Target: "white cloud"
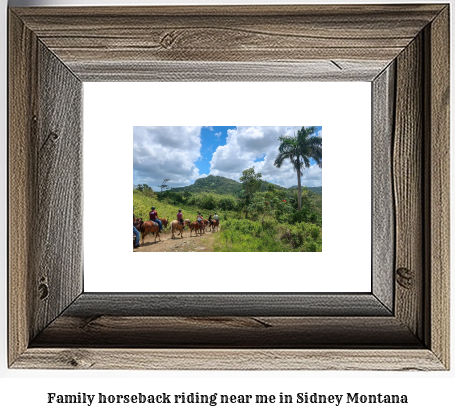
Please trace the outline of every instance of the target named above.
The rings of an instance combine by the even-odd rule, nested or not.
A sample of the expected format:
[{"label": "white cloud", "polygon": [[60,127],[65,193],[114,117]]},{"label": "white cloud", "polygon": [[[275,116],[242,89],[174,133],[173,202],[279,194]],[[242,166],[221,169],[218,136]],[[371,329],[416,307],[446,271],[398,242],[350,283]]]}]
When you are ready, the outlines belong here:
[{"label": "white cloud", "polygon": [[[172,187],[186,186],[192,183],[198,178],[206,177],[206,174],[200,175],[195,163],[202,159],[201,148],[201,131],[202,127],[158,127],[134,127],[133,142],[133,184],[146,183],[156,189],[164,179],[170,179],[168,185]],[[279,127],[275,126],[265,127],[251,126],[247,127],[241,126],[229,130],[225,145],[216,147],[214,153],[210,147],[208,153],[212,154],[210,174],[238,180],[244,170],[254,165],[256,172],[261,172],[264,180],[286,187],[297,185],[297,174],[289,162],[285,162],[279,170],[273,165],[278,152],[278,138],[282,135],[294,136],[295,132],[302,127]],[[302,186],[317,186],[322,185],[322,170],[316,166],[312,166],[303,171]]]},{"label": "white cloud", "polygon": [[146,183],[156,189],[164,179],[171,179],[168,183],[171,187],[184,186],[199,178],[199,172],[194,163],[201,157],[200,151],[201,145],[200,133],[202,127],[186,127],[159,126],[155,127],[134,127],[133,132],[133,184]]},{"label": "white cloud", "polygon": [[[254,166],[256,172],[261,172],[263,179],[268,181],[285,187],[289,187],[297,184],[297,174],[289,162],[285,162],[280,169],[276,168],[273,164],[278,153],[278,138],[282,135],[286,135],[293,136],[300,127],[239,127],[233,130],[228,130],[228,134],[226,145],[218,147],[213,156],[211,163],[211,174],[227,177],[238,180],[241,175],[243,170]],[[322,170],[316,166],[312,166],[308,169],[303,171],[302,186],[317,186],[322,185]],[[254,161],[261,158],[265,156],[264,160]]]}]

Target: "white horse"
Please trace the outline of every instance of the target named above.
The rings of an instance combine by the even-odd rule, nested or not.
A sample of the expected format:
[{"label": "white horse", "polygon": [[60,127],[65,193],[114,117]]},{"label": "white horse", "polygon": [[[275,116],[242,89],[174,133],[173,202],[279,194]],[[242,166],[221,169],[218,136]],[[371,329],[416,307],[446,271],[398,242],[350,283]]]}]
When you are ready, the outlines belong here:
[{"label": "white horse", "polygon": [[179,235],[182,239],[183,237],[183,227],[185,226],[189,226],[190,222],[189,218],[184,220],[184,225],[183,225],[177,220],[173,220],[170,224],[170,229],[172,232],[172,239],[176,239],[175,238],[174,232],[177,230],[180,232]]}]

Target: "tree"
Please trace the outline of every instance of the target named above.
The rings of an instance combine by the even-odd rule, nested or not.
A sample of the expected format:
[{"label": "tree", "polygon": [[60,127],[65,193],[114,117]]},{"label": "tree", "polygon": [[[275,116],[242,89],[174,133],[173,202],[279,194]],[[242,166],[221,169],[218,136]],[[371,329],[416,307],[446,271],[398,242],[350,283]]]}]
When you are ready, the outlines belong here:
[{"label": "tree", "polygon": [[151,187],[146,184],[139,184],[135,186],[137,190],[141,192],[145,191],[149,191],[152,190]]},{"label": "tree", "polygon": [[160,187],[161,191],[169,189],[169,187],[166,183],[171,179],[164,179],[162,183],[159,187]]},{"label": "tree", "polygon": [[279,153],[276,158],[274,164],[279,169],[288,158],[297,173],[298,185],[298,211],[301,210],[302,193],[301,180],[301,176],[303,176],[303,170],[310,167],[310,160],[313,159],[321,169],[322,167],[322,137],[316,136],[316,127],[303,127],[297,131],[297,137],[281,136],[279,138],[280,143],[279,148]]},{"label": "tree", "polygon": [[284,192],[277,189],[270,185],[269,184],[267,192],[259,192],[255,194],[251,202],[248,206],[248,211],[254,216],[261,216],[261,222],[264,227],[264,221],[266,217],[275,217],[276,220],[283,221],[285,215],[291,214],[295,211],[291,204],[286,201]]},{"label": "tree", "polygon": [[239,180],[242,184],[242,186],[245,196],[245,201],[244,205],[246,209],[245,213],[248,214],[248,207],[255,193],[259,190],[261,186],[261,182],[260,178],[262,177],[262,173],[255,173],[254,166],[250,168],[243,171],[241,176]]},{"label": "tree", "polygon": [[242,175],[239,179],[246,194],[247,199],[252,197],[253,194],[259,190],[261,186],[261,182],[260,178],[262,177],[262,173],[255,173],[254,166],[250,168],[243,171]]}]

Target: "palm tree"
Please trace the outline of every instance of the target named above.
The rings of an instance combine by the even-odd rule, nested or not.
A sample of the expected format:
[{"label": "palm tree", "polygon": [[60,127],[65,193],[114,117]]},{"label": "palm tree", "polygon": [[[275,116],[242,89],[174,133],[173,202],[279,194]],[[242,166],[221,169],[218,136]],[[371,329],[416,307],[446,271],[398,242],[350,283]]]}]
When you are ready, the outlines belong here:
[{"label": "palm tree", "polygon": [[302,170],[310,167],[310,159],[313,159],[321,169],[322,167],[322,137],[316,136],[316,127],[303,127],[297,131],[297,137],[281,136],[279,138],[280,144],[279,149],[279,153],[276,158],[274,164],[278,168],[280,168],[285,160],[289,159],[294,168],[297,173],[298,185],[298,210],[301,211],[301,201],[302,195],[301,182]]}]

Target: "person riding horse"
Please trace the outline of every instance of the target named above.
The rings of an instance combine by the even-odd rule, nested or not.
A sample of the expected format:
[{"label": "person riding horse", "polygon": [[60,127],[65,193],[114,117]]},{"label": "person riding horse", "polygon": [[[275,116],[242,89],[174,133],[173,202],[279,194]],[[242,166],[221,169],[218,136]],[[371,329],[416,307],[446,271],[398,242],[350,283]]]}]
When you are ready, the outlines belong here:
[{"label": "person riding horse", "polygon": [[212,219],[211,223],[212,231],[213,231],[219,226],[220,220],[218,215],[216,211]]},{"label": "person riding horse", "polygon": [[134,214],[134,207],[133,210],[133,232],[135,236],[134,248],[136,248],[140,247],[139,240],[140,236],[140,232],[138,230],[134,225],[135,220],[136,218]]},{"label": "person riding horse", "polygon": [[179,208],[177,216],[177,220],[183,225],[183,229],[185,229],[183,217],[182,210],[180,209]]},{"label": "person riding horse", "polygon": [[150,221],[152,221],[158,223],[160,231],[163,231],[163,228],[162,223],[160,219],[158,219],[158,215],[156,211],[154,206],[152,206],[150,211],[149,214]]},{"label": "person riding horse", "polygon": [[204,228],[204,224],[203,215],[202,216],[201,212],[198,212],[197,220],[199,227],[199,229],[203,229]]}]

